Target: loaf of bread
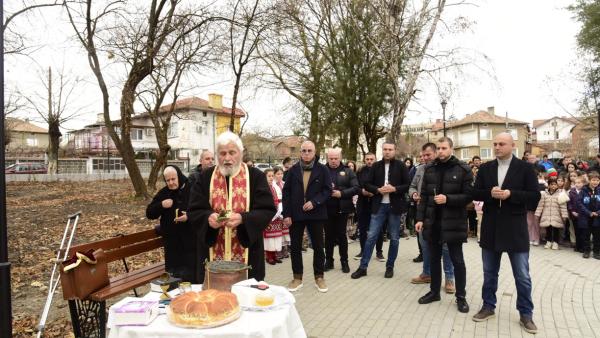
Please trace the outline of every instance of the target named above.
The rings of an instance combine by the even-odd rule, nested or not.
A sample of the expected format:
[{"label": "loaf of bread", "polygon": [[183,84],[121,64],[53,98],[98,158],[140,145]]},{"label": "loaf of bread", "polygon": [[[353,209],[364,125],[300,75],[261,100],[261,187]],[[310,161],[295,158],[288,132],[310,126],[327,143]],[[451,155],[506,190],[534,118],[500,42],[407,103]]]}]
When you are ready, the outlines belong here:
[{"label": "loaf of bread", "polygon": [[187,292],[173,299],[171,302],[167,312],[169,321],[175,325],[189,327],[214,327],[226,324],[240,317],[240,309],[237,298],[233,293],[219,290],[210,289],[198,292]]}]

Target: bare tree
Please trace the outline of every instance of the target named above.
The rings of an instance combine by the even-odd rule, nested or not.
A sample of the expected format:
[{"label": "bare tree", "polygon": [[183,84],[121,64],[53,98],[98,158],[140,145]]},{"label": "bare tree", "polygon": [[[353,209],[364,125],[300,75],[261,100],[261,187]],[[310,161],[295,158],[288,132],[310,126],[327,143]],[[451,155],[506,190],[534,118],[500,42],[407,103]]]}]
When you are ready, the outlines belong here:
[{"label": "bare tree", "polygon": [[48,134],[49,144],[47,152],[48,156],[48,173],[53,174],[58,174],[58,151],[61,136],[60,127],[66,122],[77,116],[81,111],[81,109],[72,109],[72,100],[80,83],[79,79],[70,77],[65,75],[64,70],[58,72],[57,81],[59,83],[54,83],[54,79],[51,67],[49,67],[47,73],[43,71],[40,81],[45,90],[43,93],[35,92],[23,95],[26,99],[30,106],[48,126]]},{"label": "bare tree", "polygon": [[30,1],[22,0],[19,5],[15,5],[16,1],[10,1],[11,7],[14,6],[17,8],[8,9],[4,16],[5,18],[1,28],[4,39],[4,53],[8,55],[15,54],[25,54],[31,47],[26,44],[27,38],[25,34],[26,30],[20,30],[14,27],[13,21],[17,18],[28,14],[35,10],[62,5],[62,1],[57,0],[44,3],[38,3],[30,4]]},{"label": "bare tree", "polygon": [[[160,55],[157,59],[157,65],[153,72],[139,88],[138,96],[153,123],[158,149],[148,180],[148,189],[155,191],[158,175],[166,164],[168,155],[171,147],[168,143],[168,131],[178,98],[183,90],[182,80],[189,72],[198,71],[212,62],[215,56],[212,47],[217,37],[209,25],[205,25],[184,36],[178,40],[168,54]],[[200,15],[197,10],[194,16],[188,16],[190,22],[178,28],[185,29],[193,23]],[[168,104],[164,105],[169,97],[172,101]]]},{"label": "bare tree", "polygon": [[[109,135],[117,147],[130,176],[137,197],[148,197],[147,188],[135,159],[135,153],[131,140],[131,130],[138,85],[155,71],[157,57],[174,48],[178,40],[207,23],[217,19],[213,17],[200,18],[198,21],[182,30],[177,29],[190,22],[188,18],[177,11],[180,0],[157,0],[141,3],[129,4],[122,0],[114,0],[98,4],[90,0],[80,0],[64,3],[72,27],[78,40],[87,52],[89,65],[95,76],[102,94],[104,119]],[[121,90],[120,105],[120,121],[112,121],[110,114],[109,90],[104,74],[104,67],[98,54],[109,48],[110,56],[116,57],[119,63],[126,66],[127,74]],[[110,41],[111,37],[119,35],[125,37],[133,35],[137,41],[127,40],[135,46],[132,54],[114,54],[117,50],[111,50],[119,40]],[[194,13],[194,9],[187,8],[185,13]],[[118,125],[120,129],[120,135],[115,128]]]},{"label": "bare tree", "polygon": [[240,86],[245,69],[251,61],[255,59],[258,45],[263,33],[267,27],[263,20],[268,10],[260,6],[261,0],[236,0],[232,7],[233,9],[229,23],[229,55],[231,64],[235,79],[233,91],[232,105],[229,130],[234,131],[235,116]]},{"label": "bare tree", "polygon": [[270,30],[263,39],[258,52],[270,73],[264,80],[268,86],[284,90],[304,107],[307,113],[306,120],[308,127],[308,138],[314,141],[317,149],[321,149],[325,141],[324,129],[328,124],[322,113],[327,97],[325,80],[328,64],[323,52],[323,45],[324,23],[319,3],[315,0],[286,0],[278,3],[272,15]]}]

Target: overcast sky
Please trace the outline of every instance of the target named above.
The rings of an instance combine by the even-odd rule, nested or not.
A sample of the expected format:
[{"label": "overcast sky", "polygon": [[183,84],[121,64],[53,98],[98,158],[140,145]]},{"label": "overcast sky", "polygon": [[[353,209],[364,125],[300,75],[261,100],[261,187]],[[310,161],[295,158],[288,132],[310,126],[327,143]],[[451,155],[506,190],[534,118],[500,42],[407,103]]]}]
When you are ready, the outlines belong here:
[{"label": "overcast sky", "polygon": [[[566,7],[574,1],[563,0],[472,0],[476,5],[448,8],[444,14],[445,22],[451,25],[458,16],[463,16],[473,24],[465,32],[449,34],[442,26],[432,42],[432,52],[460,47],[458,58],[472,62],[459,70],[451,70],[435,77],[450,92],[447,115],[454,114],[457,118],[494,105],[497,113],[528,122],[554,115],[565,115],[564,108],[574,113],[581,86],[577,79],[577,54],[575,38],[579,27]],[[82,116],[70,122],[66,127],[77,128],[94,121],[101,108],[98,89],[84,54],[71,37],[72,33],[60,9],[45,11],[46,15],[25,22],[20,20],[19,27],[25,27],[33,40],[45,41],[44,45],[29,57],[7,57],[6,62],[6,87],[8,92],[16,88],[29,95],[36,91],[43,91],[37,79],[40,69],[51,65],[56,68],[64,67],[84,80],[76,93],[79,99],[73,106],[84,106]],[[292,132],[286,127],[293,116],[293,100],[286,93],[249,87],[243,90],[240,98],[242,107],[251,114],[247,127],[258,129],[272,129],[284,134]],[[441,118],[440,95],[430,78],[424,77],[418,84],[417,100],[410,105],[406,123],[415,123]],[[206,98],[210,92],[223,93],[226,106],[231,103],[232,87],[226,71],[218,70],[199,79],[197,88],[188,94]],[[118,96],[116,92],[111,98],[113,115],[118,115]]]}]

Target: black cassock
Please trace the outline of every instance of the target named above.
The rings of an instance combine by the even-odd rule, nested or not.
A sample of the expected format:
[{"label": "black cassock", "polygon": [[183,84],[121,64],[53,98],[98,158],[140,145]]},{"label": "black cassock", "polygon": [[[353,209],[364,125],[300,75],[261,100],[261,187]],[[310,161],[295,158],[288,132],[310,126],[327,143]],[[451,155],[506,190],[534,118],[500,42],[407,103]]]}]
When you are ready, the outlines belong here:
[{"label": "black cassock", "polygon": [[[248,263],[252,268],[249,272],[249,278],[254,278],[259,281],[264,280],[265,274],[265,263],[264,254],[263,231],[276,213],[276,209],[271,192],[264,173],[255,168],[248,168],[250,183],[250,211],[242,213],[242,222],[237,228],[237,236],[242,246],[249,249]],[[198,231],[199,240],[206,246],[211,247],[215,244],[219,230],[214,229],[208,225],[208,216],[214,212],[209,203],[210,179],[216,167],[203,170],[200,177],[191,188],[188,212],[189,221]]]}]

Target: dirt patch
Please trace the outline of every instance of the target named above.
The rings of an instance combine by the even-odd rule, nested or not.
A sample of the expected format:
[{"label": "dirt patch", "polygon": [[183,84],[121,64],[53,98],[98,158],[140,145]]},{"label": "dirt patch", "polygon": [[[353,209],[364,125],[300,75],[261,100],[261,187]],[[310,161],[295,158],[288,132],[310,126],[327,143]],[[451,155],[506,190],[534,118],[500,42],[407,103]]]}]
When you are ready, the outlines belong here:
[{"label": "dirt patch", "polygon": [[[83,211],[76,232],[74,243],[81,243],[113,237],[118,234],[127,234],[153,228],[156,221],[146,220],[145,211],[148,200],[137,200],[133,198],[133,190],[128,180],[117,181],[30,183],[11,183],[7,185],[7,206],[9,258],[12,264],[11,274],[12,284],[13,332],[14,337],[29,337],[33,336],[46,300],[51,269],[65,228],[68,215],[78,211]],[[45,337],[72,337],[72,332],[67,301],[62,300],[62,290],[58,287],[46,326]],[[132,258],[127,263],[133,268],[162,260],[162,252],[156,251]],[[115,264],[110,270],[122,270],[122,266]]]}]

